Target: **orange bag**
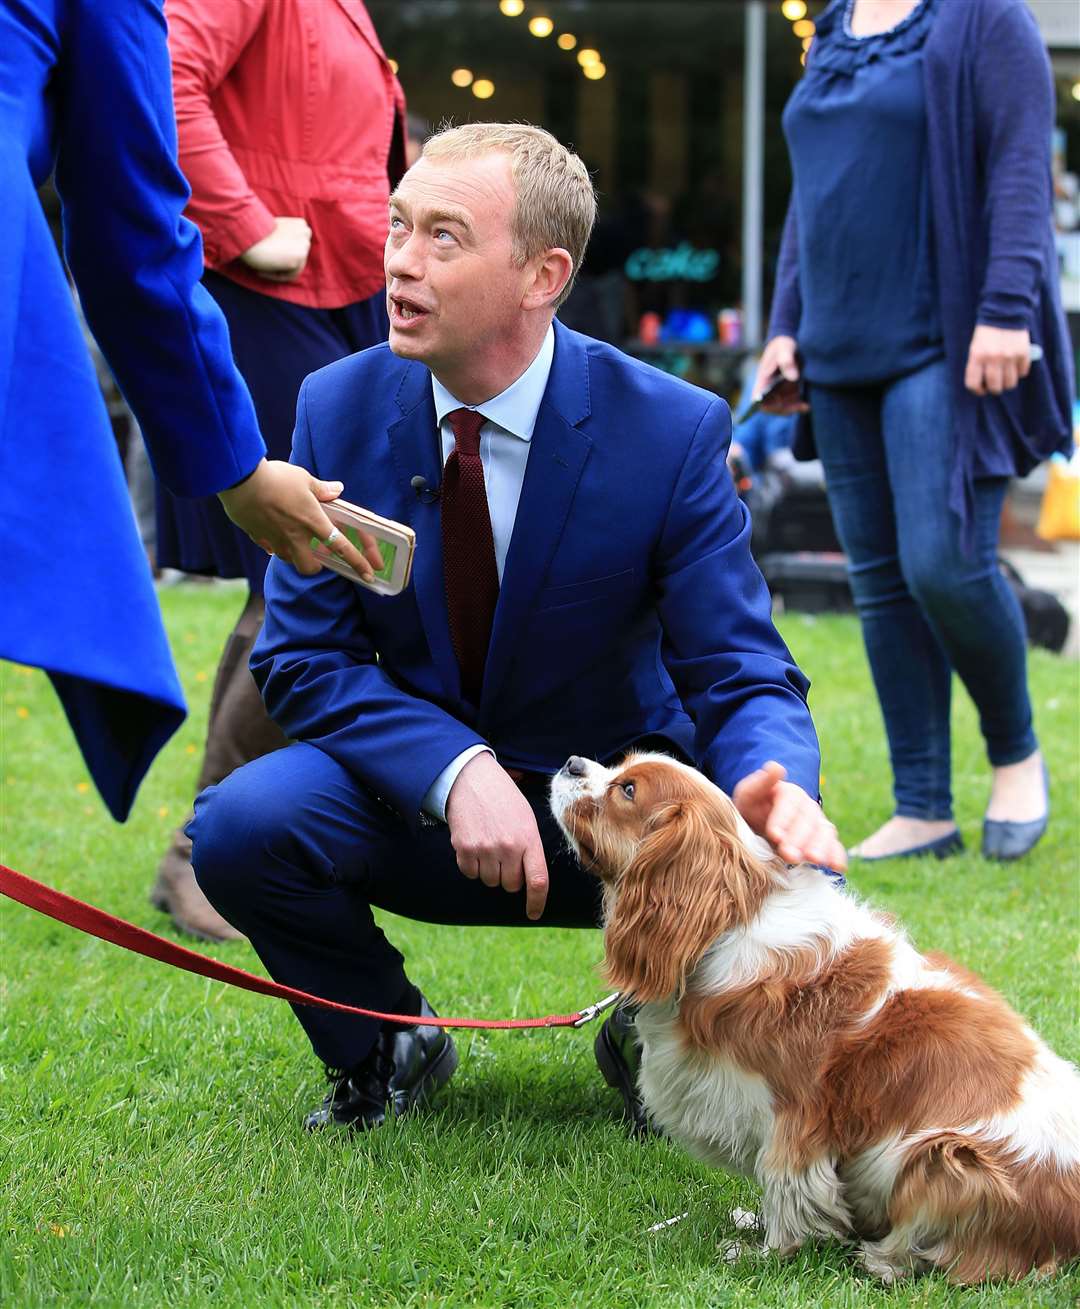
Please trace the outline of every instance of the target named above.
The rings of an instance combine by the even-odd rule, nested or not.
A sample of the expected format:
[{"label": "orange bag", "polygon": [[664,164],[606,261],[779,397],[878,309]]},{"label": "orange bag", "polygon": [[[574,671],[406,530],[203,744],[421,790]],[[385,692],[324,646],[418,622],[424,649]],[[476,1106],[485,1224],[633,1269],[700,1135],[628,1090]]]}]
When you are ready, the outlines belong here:
[{"label": "orange bag", "polygon": [[1061,457],[1055,457],[1048,466],[1048,476],[1035,533],[1047,541],[1068,540],[1080,540],[1080,452],[1068,461]]}]

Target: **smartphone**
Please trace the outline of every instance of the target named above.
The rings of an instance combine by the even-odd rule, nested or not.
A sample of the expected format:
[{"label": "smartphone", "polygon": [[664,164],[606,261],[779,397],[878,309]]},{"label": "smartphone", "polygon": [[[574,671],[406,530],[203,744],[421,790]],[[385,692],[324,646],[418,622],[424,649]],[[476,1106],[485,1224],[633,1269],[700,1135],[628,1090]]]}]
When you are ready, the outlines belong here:
[{"label": "smartphone", "polygon": [[796,382],[790,381],[778,372],[771,377],[760,395],[755,398],[750,406],[739,416],[734,425],[738,426],[760,410],[772,399],[781,399],[786,403],[794,404],[803,401],[805,393],[801,376]]},{"label": "smartphone", "polygon": [[359,551],[363,552],[359,529],[374,535],[384,565],[369,582],[316,538],[312,538],[312,551],[319,562],[356,584],[385,596],[397,595],[408,585],[415,546],[415,534],[411,528],[338,498],[321,506],[328,518]]}]

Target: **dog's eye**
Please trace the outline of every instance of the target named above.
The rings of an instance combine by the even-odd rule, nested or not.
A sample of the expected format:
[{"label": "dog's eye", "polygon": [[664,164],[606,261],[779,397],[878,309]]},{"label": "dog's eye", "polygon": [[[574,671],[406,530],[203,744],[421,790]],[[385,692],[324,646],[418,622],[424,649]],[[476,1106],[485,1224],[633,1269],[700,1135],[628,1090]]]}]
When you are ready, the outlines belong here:
[{"label": "dog's eye", "polygon": [[621,783],[621,789],[624,795],[630,800],[634,800],[635,790],[635,784],[631,781]]}]

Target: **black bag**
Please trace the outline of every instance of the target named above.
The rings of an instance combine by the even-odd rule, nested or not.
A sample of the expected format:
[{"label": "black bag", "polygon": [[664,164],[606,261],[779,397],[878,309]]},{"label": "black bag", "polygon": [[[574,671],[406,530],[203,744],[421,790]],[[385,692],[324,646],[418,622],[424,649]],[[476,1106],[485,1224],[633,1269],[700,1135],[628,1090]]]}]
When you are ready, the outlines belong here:
[{"label": "black bag", "polygon": [[999,568],[1019,602],[1024,616],[1028,642],[1032,645],[1044,647],[1055,653],[1060,653],[1066,643],[1070,622],[1068,611],[1052,593],[1028,587],[1012,564],[999,556],[998,561]]}]

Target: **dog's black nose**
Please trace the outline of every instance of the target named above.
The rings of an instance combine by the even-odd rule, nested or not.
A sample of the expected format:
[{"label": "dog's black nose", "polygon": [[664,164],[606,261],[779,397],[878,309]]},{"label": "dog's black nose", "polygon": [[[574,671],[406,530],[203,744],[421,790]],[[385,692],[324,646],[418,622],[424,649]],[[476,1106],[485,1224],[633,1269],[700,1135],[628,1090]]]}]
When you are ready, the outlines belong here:
[{"label": "dog's black nose", "polygon": [[568,758],[561,771],[573,777],[581,777],[585,775],[587,771],[587,762],[581,756],[572,756]]}]

